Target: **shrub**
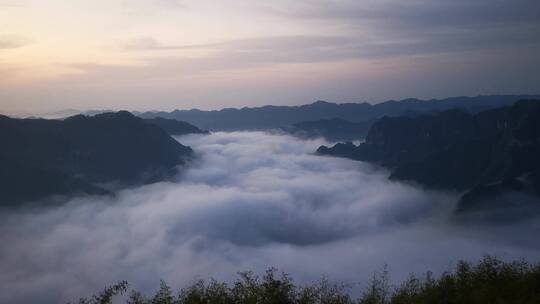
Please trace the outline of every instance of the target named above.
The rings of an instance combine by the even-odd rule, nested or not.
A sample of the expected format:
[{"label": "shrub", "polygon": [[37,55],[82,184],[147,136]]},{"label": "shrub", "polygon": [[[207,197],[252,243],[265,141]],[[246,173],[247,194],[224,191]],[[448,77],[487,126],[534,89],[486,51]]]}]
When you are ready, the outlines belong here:
[{"label": "shrub", "polygon": [[[182,289],[175,295],[170,287],[162,280],[159,288],[152,297],[148,298],[133,289],[125,302],[129,304],[354,304],[474,304],[536,304],[540,303],[540,265],[533,265],[524,261],[504,262],[492,256],[486,256],[476,264],[460,261],[453,270],[444,273],[435,279],[430,271],[422,279],[412,275],[396,287],[392,287],[389,282],[389,274],[386,268],[380,273],[375,273],[368,287],[363,291],[358,299],[351,299],[347,286],[331,283],[325,278],[306,286],[295,285],[291,277],[285,273],[280,273],[274,268],[269,268],[261,279],[252,272],[240,272],[237,280],[231,285],[213,280],[208,283],[202,280]],[[105,288],[103,292],[88,299],[84,298],[79,300],[79,304],[110,304],[114,296],[125,294],[128,290],[128,282],[122,281],[110,287]]]}]

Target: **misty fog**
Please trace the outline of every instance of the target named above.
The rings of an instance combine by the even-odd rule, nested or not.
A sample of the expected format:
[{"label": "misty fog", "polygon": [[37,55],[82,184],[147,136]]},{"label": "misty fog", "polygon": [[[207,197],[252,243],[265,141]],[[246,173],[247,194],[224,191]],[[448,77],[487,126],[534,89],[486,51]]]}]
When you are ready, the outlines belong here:
[{"label": "misty fog", "polygon": [[251,270],[259,273],[272,265],[290,274],[299,283],[313,282],[325,274],[333,281],[349,283],[361,288],[374,272],[388,265],[392,280],[398,280],[414,272],[420,274],[428,270],[438,273],[451,268],[458,259],[476,260],[485,254],[494,254],[503,259],[526,258],[532,261],[540,261],[540,222],[533,218],[510,224],[457,223],[452,215],[458,197],[456,193],[436,193],[401,183],[388,181],[388,172],[365,163],[313,155],[319,145],[328,143],[321,140],[301,140],[290,136],[257,132],[238,132],[180,137],[179,141],[193,148],[197,156],[174,180],[121,191],[114,197],[88,197],[71,199],[66,205],[35,209],[0,211],[0,302],[20,301],[49,303],[64,302],[91,294],[118,280],[128,280],[133,288],[148,292],[155,290],[162,278],[177,289],[200,278],[233,279],[238,271]]}]

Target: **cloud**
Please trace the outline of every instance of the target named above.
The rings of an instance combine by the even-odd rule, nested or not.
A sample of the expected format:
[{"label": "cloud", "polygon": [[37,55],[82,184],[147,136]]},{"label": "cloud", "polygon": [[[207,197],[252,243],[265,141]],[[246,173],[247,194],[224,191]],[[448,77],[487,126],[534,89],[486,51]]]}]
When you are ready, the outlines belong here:
[{"label": "cloud", "polygon": [[[189,65],[200,66],[202,71],[207,67],[235,69],[270,65],[323,62],[352,59],[375,55],[367,52],[362,53],[360,46],[355,38],[343,36],[294,35],[296,36],[277,36],[246,38],[205,44],[185,45],[163,44],[151,37],[142,37],[126,41],[121,44],[121,49],[133,51],[193,50],[197,49],[207,51],[207,54],[196,58],[184,58],[180,55],[166,57],[170,60],[175,60],[179,62],[186,61]],[[157,56],[147,59],[148,63],[158,62],[164,58]]]},{"label": "cloud", "polygon": [[[140,109],[169,109],[188,106],[211,108],[249,105],[306,103],[319,99],[342,101],[401,99],[407,97],[432,98],[459,95],[536,93],[539,75],[535,68],[540,60],[540,31],[539,2],[534,0],[498,1],[385,0],[381,1],[254,1],[238,0],[218,3],[210,0],[190,1],[125,1],[119,11],[117,2],[106,7],[107,33],[94,36],[116,44],[99,50],[97,57],[85,55],[79,52],[52,61],[39,55],[44,64],[28,72],[23,62],[17,62],[19,72],[0,70],[0,78],[11,80],[1,87],[0,94],[13,111],[23,111],[31,105],[45,111],[77,106],[81,108],[110,107],[111,96],[124,107]],[[89,41],[89,50],[103,42]],[[97,21],[91,12],[78,12]],[[12,83],[24,84],[24,88],[14,87]]]},{"label": "cloud", "polygon": [[1,1],[0,2],[0,9],[3,8],[8,8],[21,7],[25,5],[27,1],[23,1],[19,0],[20,1],[14,0],[3,0]]},{"label": "cloud", "polygon": [[540,4],[534,0],[519,0],[515,1],[495,0],[480,0],[472,2],[465,0],[450,1],[434,0],[416,0],[404,2],[395,0],[375,1],[363,1],[345,0],[338,3],[330,3],[326,1],[299,1],[300,5],[294,6],[273,7],[273,12],[291,18],[346,21],[355,24],[376,23],[383,26],[390,27],[414,28],[415,29],[440,27],[445,28],[467,28],[481,26],[489,26],[529,24],[539,24],[538,17],[540,13]]},{"label": "cloud", "polygon": [[0,50],[5,49],[11,49],[20,48],[25,46],[31,43],[31,40],[28,39],[20,36],[12,35],[0,35]]},{"label": "cloud", "polygon": [[402,1],[360,1],[347,0],[339,2],[313,1],[301,1],[298,6],[275,6],[269,11],[288,20],[297,20],[301,22],[315,22],[344,29],[352,33],[364,33],[370,35],[376,44],[385,41],[410,41],[415,43],[405,45],[405,55],[444,52],[458,52],[474,49],[489,49],[495,47],[516,47],[520,45],[536,44],[540,43],[540,2],[533,0],[522,0],[514,1],[494,0],[468,1],[464,0],[452,1],[428,0]]},{"label": "cloud", "polygon": [[[294,64],[354,60],[365,60],[409,56],[415,56],[472,51],[479,51],[489,48],[510,48],[521,47],[525,45],[540,45],[540,25],[524,31],[517,31],[513,28],[506,27],[498,29],[490,29],[480,32],[472,30],[446,30],[437,34],[430,32],[405,34],[401,36],[393,31],[376,37],[368,34],[357,33],[342,35],[301,35],[257,37],[202,44],[185,45],[163,44],[151,37],[141,37],[122,42],[120,48],[131,51],[154,51],[206,50],[210,52],[198,59],[190,59],[190,61],[201,62],[205,61],[231,63],[235,64],[241,67],[241,63],[253,63],[261,65],[290,63]],[[160,57],[156,57],[147,61],[158,61]],[[177,55],[180,60],[183,56]]]},{"label": "cloud", "polygon": [[156,9],[186,9],[185,0],[155,0],[151,1],[145,0],[123,0],[122,3],[125,8],[136,9],[147,9],[151,8]]},{"label": "cloud", "polygon": [[[526,64],[515,60],[513,69],[519,70],[519,77],[521,84],[528,83],[524,79],[530,78],[526,67],[540,59],[534,50],[540,48],[540,43],[522,52],[512,48],[521,43],[536,43],[540,41],[529,41],[526,35],[509,33],[489,36],[456,33],[424,39],[402,37],[396,40],[380,41],[365,37],[359,37],[332,35],[314,35],[276,36],[249,38],[212,43],[188,45],[164,44],[151,37],[141,37],[123,42],[121,46],[124,50],[135,51],[150,51],[155,52],[143,58],[141,65],[107,65],[90,63],[69,65],[84,72],[80,77],[89,81],[99,82],[103,79],[117,79],[127,82],[139,81],[143,79],[163,80],[211,74],[217,72],[249,71],[263,68],[274,68],[280,65],[322,64],[327,63],[336,64],[355,61],[372,65],[365,73],[364,78],[375,77],[374,71],[382,60],[388,62],[390,66],[404,66],[403,61],[414,63],[410,57],[425,59],[418,64],[416,69],[429,69],[434,61],[448,75],[454,67],[446,65],[445,58],[452,55],[459,56],[459,62],[474,62],[470,69],[480,76],[487,67],[506,65],[504,58],[510,54],[523,54]],[[198,57],[182,56],[184,50],[202,50],[205,54]],[[403,78],[409,78],[410,74],[402,75],[397,68],[390,76]],[[454,82],[444,78],[438,85],[448,86]],[[507,49],[496,48],[502,41],[506,41]],[[486,52],[481,48],[489,45],[493,46],[493,50]],[[157,51],[171,52],[165,56],[154,53]],[[420,76],[415,76],[416,82],[426,81]],[[507,88],[514,80],[504,80]],[[449,94],[457,94],[455,90],[446,89]],[[342,74],[351,74],[350,70],[342,70]],[[480,82],[479,77],[473,76],[474,82]],[[363,92],[357,91],[350,96],[357,96]],[[481,91],[477,86],[475,93]],[[458,84],[463,85],[460,81],[454,80]],[[353,86],[358,89],[358,82]],[[462,79],[469,77],[461,75]]]},{"label": "cloud", "polygon": [[206,44],[184,45],[165,45],[161,43],[153,37],[145,36],[147,37],[143,37],[135,38],[125,41],[120,44],[120,48],[124,50],[133,51],[166,50],[177,50],[198,49],[202,49],[212,47],[219,46],[219,44]]},{"label": "cloud", "polygon": [[[494,1],[481,1],[473,3],[459,0],[454,2],[432,1],[416,1],[408,2],[382,1],[372,5],[357,1],[345,1],[329,4],[325,1],[303,2],[299,5],[291,5],[289,9],[282,5],[274,5],[270,11],[275,15],[281,16],[290,22],[308,25],[315,21],[325,23],[312,26],[321,29],[317,34],[284,35],[264,36],[188,45],[162,43],[150,36],[141,37],[122,42],[119,46],[125,51],[169,51],[166,56],[155,54],[144,59],[150,66],[157,66],[167,59],[166,65],[182,70],[187,66],[189,71],[232,70],[287,64],[324,63],[357,60],[376,60],[398,58],[434,56],[448,54],[460,54],[465,58],[473,57],[470,52],[486,53],[502,49],[518,51],[540,47],[540,6],[537,1]],[[181,52],[186,50],[199,50],[204,52],[196,58],[183,56]],[[326,34],[325,27],[334,29],[331,34]],[[540,60],[540,56],[536,55],[533,60]]]},{"label": "cloud", "polygon": [[455,260],[462,258],[474,259],[485,253],[500,254],[504,258],[525,257],[539,259],[540,247],[535,237],[540,228],[534,221],[502,227],[456,226],[447,220],[455,202],[454,195],[427,192],[407,185],[388,181],[386,173],[363,163],[342,159],[322,157],[310,154],[323,142],[319,140],[303,141],[291,137],[255,132],[243,133],[217,133],[207,136],[180,137],[181,142],[192,146],[199,156],[174,182],[161,183],[122,191],[114,198],[75,198],[66,205],[32,210],[2,211],[0,215],[0,243],[5,244],[0,251],[0,302],[32,303],[38,299],[42,303],[66,302],[99,290],[106,284],[122,279],[129,280],[133,287],[148,292],[156,288],[161,277],[177,287],[199,278],[231,279],[240,270],[262,271],[269,266],[275,266],[294,275],[299,282],[310,282],[327,273],[332,279],[353,283],[365,282],[374,270],[387,263],[394,278],[399,279],[413,272],[446,270]]},{"label": "cloud", "polygon": [[290,64],[332,62],[358,58],[362,57],[355,40],[345,36],[300,36],[279,36],[241,39],[213,43],[189,45],[164,44],[151,37],[141,37],[128,40],[119,44],[120,48],[127,51],[161,51],[204,50],[206,54],[195,58],[186,56],[176,53],[163,56],[156,54],[145,57],[140,65],[114,65],[87,63],[70,64],[69,67],[80,70],[85,73],[81,76],[96,79],[111,78],[128,80],[147,75],[152,75],[158,78],[164,78],[183,75],[188,76],[227,71],[245,70],[268,67],[284,64]]}]

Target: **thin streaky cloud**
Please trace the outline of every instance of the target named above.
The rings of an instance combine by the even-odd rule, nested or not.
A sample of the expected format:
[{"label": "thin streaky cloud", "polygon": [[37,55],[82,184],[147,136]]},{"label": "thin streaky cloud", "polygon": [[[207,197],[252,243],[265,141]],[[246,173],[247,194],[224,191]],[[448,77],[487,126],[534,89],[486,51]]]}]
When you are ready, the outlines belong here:
[{"label": "thin streaky cloud", "polygon": [[14,49],[23,47],[33,42],[32,41],[32,40],[19,36],[15,35],[0,35],[0,50],[5,49]]},{"label": "thin streaky cloud", "polygon": [[200,44],[184,45],[178,45],[170,44],[172,45],[163,44],[154,38],[150,37],[139,37],[141,38],[136,38],[125,41],[120,44],[120,48],[123,50],[132,51],[143,51],[166,50],[179,50],[200,49],[218,47],[223,44],[219,43]]}]

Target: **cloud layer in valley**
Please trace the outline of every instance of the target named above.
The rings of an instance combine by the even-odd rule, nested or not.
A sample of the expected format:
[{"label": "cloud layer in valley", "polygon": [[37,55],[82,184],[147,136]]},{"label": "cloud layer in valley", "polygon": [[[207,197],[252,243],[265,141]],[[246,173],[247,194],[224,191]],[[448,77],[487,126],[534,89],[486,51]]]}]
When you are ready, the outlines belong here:
[{"label": "cloud layer in valley", "polygon": [[535,237],[540,231],[540,223],[533,221],[506,226],[456,225],[449,220],[455,201],[454,195],[428,192],[404,184],[387,181],[387,173],[363,163],[342,159],[321,157],[311,154],[322,141],[303,141],[287,136],[253,132],[240,133],[217,133],[206,136],[191,136],[180,138],[181,142],[193,146],[199,157],[172,182],[165,182],[122,191],[114,198],[75,198],[65,205],[32,210],[2,211],[0,215],[0,302],[63,302],[90,294],[117,280],[128,280],[134,288],[149,292],[156,288],[161,278],[178,287],[200,278],[232,279],[237,271],[252,270],[259,272],[273,265],[291,274],[300,282],[311,282],[326,274],[332,279],[360,285],[386,263],[395,280],[406,276],[411,272],[444,271],[460,258],[475,259],[486,253],[499,255],[504,258],[525,257],[535,261],[540,260],[540,247]]}]

